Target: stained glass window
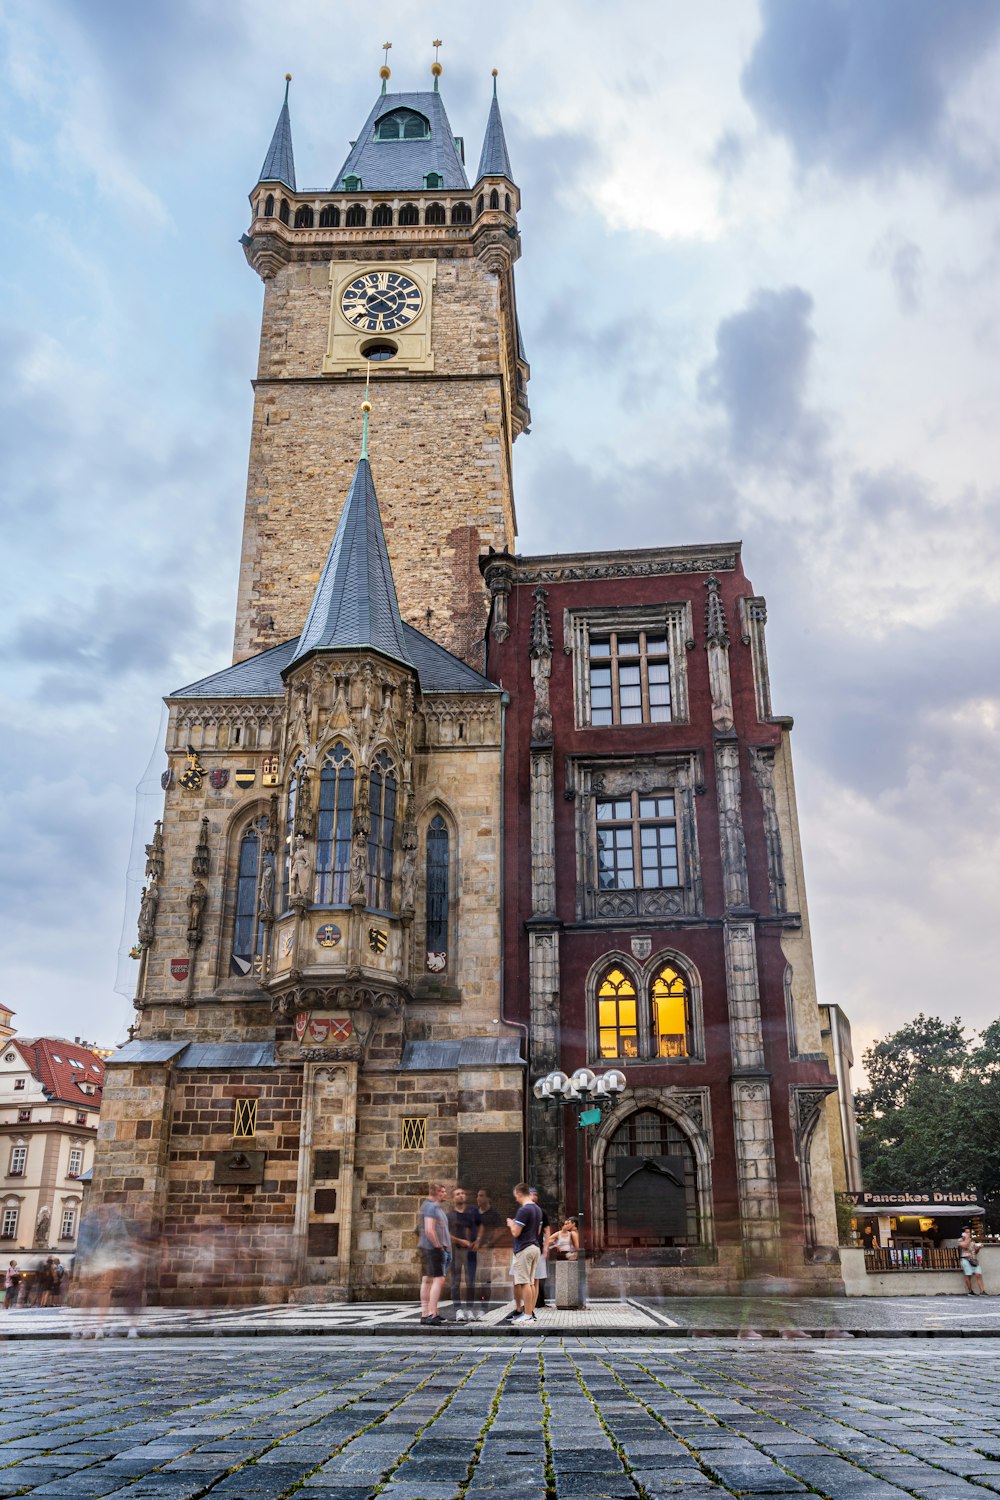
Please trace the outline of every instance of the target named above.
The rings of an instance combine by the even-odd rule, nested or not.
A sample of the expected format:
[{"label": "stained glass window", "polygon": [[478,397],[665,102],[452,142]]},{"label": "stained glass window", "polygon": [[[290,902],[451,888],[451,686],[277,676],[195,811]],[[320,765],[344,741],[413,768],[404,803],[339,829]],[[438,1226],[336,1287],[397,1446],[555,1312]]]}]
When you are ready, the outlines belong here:
[{"label": "stained glass window", "polygon": [[345,905],[349,898],[349,874],[355,782],[354,763],[348,747],[339,741],[326,756],[321,770],[317,822],[314,900],[317,905]]},{"label": "stained glass window", "polygon": [[605,974],[598,988],[598,1045],[601,1058],[637,1058],[639,1052],[637,992],[631,979],[621,968],[613,966]]},{"label": "stained glass window", "polygon": [[444,819],[436,814],[428,826],[426,846],[426,948],[428,953],[440,954],[448,952],[449,882],[449,833]]}]

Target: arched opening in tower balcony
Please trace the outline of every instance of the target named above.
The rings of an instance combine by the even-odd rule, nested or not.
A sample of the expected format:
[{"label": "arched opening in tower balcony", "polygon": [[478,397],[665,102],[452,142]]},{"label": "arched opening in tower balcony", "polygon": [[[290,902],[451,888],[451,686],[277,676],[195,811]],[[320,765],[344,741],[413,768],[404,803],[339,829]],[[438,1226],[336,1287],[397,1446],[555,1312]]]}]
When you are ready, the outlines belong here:
[{"label": "arched opening in tower balcony", "polygon": [[404,108],[399,108],[388,113],[379,119],[375,127],[375,140],[380,141],[413,140],[429,139],[431,133],[430,124],[427,118],[418,112]]},{"label": "arched opening in tower balcony", "polygon": [[430,225],[443,225],[447,222],[445,208],[440,204],[429,204],[425,212],[425,224]]},{"label": "arched opening in tower balcony", "polygon": [[301,205],[296,211],[294,223],[296,228],[314,228],[314,212],[311,206],[305,205]]},{"label": "arched opening in tower balcony", "polygon": [[345,223],[347,227],[364,227],[367,222],[367,210],[363,205],[355,204],[350,207],[347,211]]},{"label": "arched opening in tower balcony", "polygon": [[274,215],[274,198],[273,194],[268,194],[265,200],[264,207],[264,216],[270,217]]},{"label": "arched opening in tower balcony", "polygon": [[340,211],[338,207],[334,205],[326,205],[320,210],[319,223],[320,228],[331,227],[340,227]]},{"label": "arched opening in tower balcony", "polygon": [[472,222],[472,213],[470,205],[466,203],[457,203],[452,207],[451,220],[452,224],[467,224]]},{"label": "arched opening in tower balcony", "polygon": [[379,204],[374,208],[372,219],[372,223],[373,227],[387,227],[392,225],[393,221],[393,212],[391,206],[387,204]]},{"label": "arched opening in tower balcony", "polygon": [[509,194],[505,194],[504,201],[504,209],[507,214],[511,214],[511,198]]},{"label": "arched opening in tower balcony", "polygon": [[490,209],[499,209],[500,201],[498,190],[494,188],[490,194]]},{"label": "arched opening in tower balcony", "polygon": [[481,215],[484,211],[485,205],[485,199],[483,194],[480,194],[477,199],[476,212],[477,216]]},{"label": "arched opening in tower balcony", "polygon": [[400,226],[413,226],[419,224],[419,210],[417,205],[411,203],[402,205],[399,212],[399,222]]},{"label": "arched opening in tower balcony", "polygon": [[288,201],[282,198],[279,208],[279,218],[281,222],[287,225],[290,219],[290,207]]}]

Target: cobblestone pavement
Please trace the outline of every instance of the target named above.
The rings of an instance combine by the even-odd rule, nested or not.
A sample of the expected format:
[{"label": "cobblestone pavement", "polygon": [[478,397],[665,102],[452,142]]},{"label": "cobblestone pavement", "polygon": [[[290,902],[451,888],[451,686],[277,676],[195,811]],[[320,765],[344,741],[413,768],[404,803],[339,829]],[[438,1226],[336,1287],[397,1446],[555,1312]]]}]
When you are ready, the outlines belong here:
[{"label": "cobblestone pavement", "polygon": [[346,1336],[333,1339],[172,1340],[91,1344],[7,1343],[0,1369],[0,1500],[24,1494],[70,1500],[107,1496],[135,1500],[273,1500],[294,1495],[300,1500],[491,1500],[588,1500],[672,1497],[821,1495],[831,1500],[970,1500],[1000,1494],[1000,1364],[990,1344],[888,1342],[756,1343],[703,1339],[676,1344],[643,1336],[506,1342]]}]

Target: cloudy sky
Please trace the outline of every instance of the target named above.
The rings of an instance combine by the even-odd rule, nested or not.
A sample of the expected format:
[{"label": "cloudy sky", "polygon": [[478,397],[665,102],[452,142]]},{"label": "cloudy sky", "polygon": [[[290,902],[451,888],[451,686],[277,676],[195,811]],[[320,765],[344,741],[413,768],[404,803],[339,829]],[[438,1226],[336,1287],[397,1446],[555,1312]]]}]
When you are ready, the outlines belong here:
[{"label": "cloudy sky", "polygon": [[381,42],[392,39],[393,87],[427,87],[432,37],[443,37],[445,103],[475,162],[496,65],[508,141],[523,200],[519,306],[532,372],[533,431],[515,449],[521,551],[743,538],[747,572],[767,601],[775,710],[791,713],[820,992],[852,1015],[858,1048],[920,1009],[983,1024],[996,1016],[998,835],[998,363],[1000,359],[1000,7],[992,0],[655,0],[407,4],[361,7],[318,0],[0,0],[5,225],[0,322],[4,610],[4,795],[0,801],[6,1001],[22,1026],[115,1042],[129,1023],[136,888],[125,875],[157,812],[162,694],[229,660],[261,289],[237,244],[289,70],[298,184],[327,187],[377,92]]}]

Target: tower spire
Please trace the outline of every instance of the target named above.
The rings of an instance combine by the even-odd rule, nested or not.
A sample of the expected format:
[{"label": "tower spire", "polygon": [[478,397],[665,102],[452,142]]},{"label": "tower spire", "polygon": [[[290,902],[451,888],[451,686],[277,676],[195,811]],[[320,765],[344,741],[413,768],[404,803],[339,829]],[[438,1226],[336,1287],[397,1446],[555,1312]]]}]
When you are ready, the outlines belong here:
[{"label": "tower spire", "polygon": [[296,191],[296,184],[288,99],[291,74],[286,72],[284,98],[269,148],[258,178],[258,182],[280,182],[292,191]]},{"label": "tower spire", "polygon": [[503,177],[513,182],[513,175],[511,169],[496,90],[497,69],[492,69],[493,93],[477,176],[477,181],[485,177]]}]

